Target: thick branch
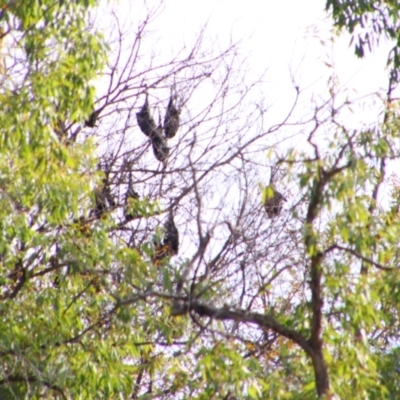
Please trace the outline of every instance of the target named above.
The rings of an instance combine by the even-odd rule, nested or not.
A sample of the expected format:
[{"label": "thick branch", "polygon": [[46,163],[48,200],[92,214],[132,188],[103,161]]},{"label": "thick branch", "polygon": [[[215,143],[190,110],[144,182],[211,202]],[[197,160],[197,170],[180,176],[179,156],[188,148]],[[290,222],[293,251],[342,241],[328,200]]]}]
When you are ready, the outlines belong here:
[{"label": "thick branch", "polygon": [[207,316],[219,320],[229,320],[237,322],[245,322],[254,324],[262,328],[271,330],[291,340],[300,346],[308,355],[312,356],[313,351],[307,339],[303,335],[296,331],[288,328],[281,324],[274,318],[272,316],[255,313],[250,313],[243,310],[232,310],[227,307],[219,308],[214,308],[196,301],[191,301],[189,304],[189,309],[201,316]]}]

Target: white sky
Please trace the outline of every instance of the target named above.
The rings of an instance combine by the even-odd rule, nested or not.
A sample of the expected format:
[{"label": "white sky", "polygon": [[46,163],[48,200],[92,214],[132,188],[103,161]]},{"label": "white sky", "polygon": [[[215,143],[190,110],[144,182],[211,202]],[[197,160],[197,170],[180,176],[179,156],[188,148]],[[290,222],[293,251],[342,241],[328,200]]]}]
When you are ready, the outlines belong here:
[{"label": "white sky", "polygon": [[[326,63],[334,61],[335,71],[343,88],[354,89],[351,95],[358,98],[364,95],[386,90],[387,81],[385,67],[388,45],[382,45],[363,60],[357,59],[354,54],[353,47],[349,47],[350,36],[345,34],[335,40],[335,46],[330,41],[333,21],[324,12],[325,0],[287,0],[283,2],[268,0],[168,0],[152,27],[156,29],[157,45],[161,48],[167,48],[172,45],[180,49],[183,43],[190,43],[203,25],[208,21],[206,36],[220,43],[223,49],[232,37],[234,41],[241,41],[241,51],[247,60],[250,74],[256,75],[267,69],[264,95],[273,107],[277,123],[287,111],[294,96],[291,75],[294,71],[295,83],[303,89],[307,88],[310,98],[326,89],[326,83],[331,73],[326,67]],[[363,122],[376,122],[376,114],[366,111]],[[150,5],[158,2],[149,1]],[[324,47],[320,41],[326,42]],[[359,124],[359,118],[354,124]]]},{"label": "white sky", "polygon": [[[221,42],[226,41],[232,36],[234,40],[243,40],[243,47],[248,50],[252,65],[255,69],[268,67],[273,73],[287,69],[293,61],[298,62],[307,53],[307,58],[322,58],[325,50],[320,46],[318,40],[311,41],[309,37],[313,31],[320,30],[322,39],[326,39],[328,33],[332,26],[331,19],[326,17],[324,0],[287,0],[283,2],[268,0],[203,0],[199,1],[173,0],[167,2],[164,10],[157,21],[157,25],[164,34],[178,43],[191,38],[206,21],[208,21],[208,35],[218,38]],[[349,48],[349,36],[345,35],[342,40],[337,40],[338,44],[335,53],[335,58],[341,73],[347,74],[346,78],[352,78],[357,84],[361,80],[373,89],[377,87],[369,78],[366,83],[361,77],[373,71],[374,75],[381,74],[385,63],[385,51],[379,51],[362,61],[356,60],[352,49]],[[356,73],[361,73],[358,79],[352,76]],[[326,54],[330,54],[330,49],[325,49]]]},{"label": "white sky", "polygon": [[[346,34],[336,37],[334,46],[329,40],[332,36],[332,21],[324,12],[325,0],[289,0],[283,1],[267,0],[165,0],[158,14],[150,24],[150,37],[146,37],[146,44],[169,57],[172,49],[180,50],[185,43],[190,46],[201,28],[207,23],[206,36],[211,42],[220,44],[221,49],[226,48],[230,40],[241,42],[240,50],[248,64],[248,74],[256,76],[267,69],[267,73],[263,93],[270,105],[274,106],[275,122],[279,122],[290,106],[294,93],[291,75],[294,75],[295,84],[308,91],[310,98],[326,90],[326,83],[332,72],[325,65],[334,63],[336,73],[343,88],[354,89],[353,97],[358,97],[386,90],[387,80],[385,65],[389,47],[384,43],[361,61],[354,56],[353,47],[349,47],[350,36]],[[121,15],[135,21],[139,21],[141,15],[146,15],[146,8],[152,9],[160,5],[161,0],[121,0],[116,3]],[[371,112],[366,112],[367,118],[376,118]]]},{"label": "white sky", "polygon": [[[332,73],[332,69],[327,68],[327,64],[333,65],[341,87],[351,99],[358,98],[377,92],[385,93],[387,84],[387,74],[385,67],[389,46],[385,43],[361,60],[355,57],[353,47],[349,46],[350,36],[344,33],[339,37],[334,36],[332,29],[332,20],[325,13],[325,0],[287,0],[283,2],[267,0],[165,0],[153,22],[149,24],[150,36],[146,38],[146,45],[152,51],[171,57],[171,48],[179,51],[186,42],[190,47],[201,28],[207,23],[205,37],[213,43],[219,43],[222,50],[226,48],[230,40],[240,41],[240,51],[248,63],[247,68],[250,81],[266,69],[265,81],[259,86],[270,107],[267,118],[269,126],[280,122],[292,105],[295,93],[293,88],[292,75],[295,82],[303,91],[302,103],[295,111],[297,117],[306,111],[311,105],[310,99],[320,96],[327,99],[327,82]],[[360,124],[376,123],[379,117],[377,107],[370,98],[358,106],[354,115],[350,115],[346,122],[347,127],[360,129]],[[153,8],[160,5],[161,0],[119,0],[118,9],[132,20],[140,20],[140,15],[146,15],[146,7]],[[334,44],[330,39],[334,37]]]},{"label": "white sky", "polygon": [[[344,33],[339,38],[333,34],[332,21],[325,13],[325,0],[288,0],[284,1],[266,0],[165,0],[161,6],[162,0],[121,0],[113,4],[121,15],[128,20],[134,21],[132,36],[134,36],[137,28],[134,24],[142,21],[148,10],[160,6],[158,14],[147,26],[150,30],[143,43],[149,51],[164,55],[167,61],[175,51],[181,50],[185,43],[191,46],[199,31],[207,24],[205,39],[214,45],[218,43],[221,49],[225,49],[231,40],[241,42],[239,47],[242,57],[246,59],[248,80],[252,81],[266,69],[265,80],[258,87],[270,107],[266,116],[265,126],[271,126],[282,121],[291,107],[295,96],[292,79],[303,90],[301,102],[295,109],[294,117],[300,119],[312,110],[312,100],[316,98],[328,99],[327,82],[332,75],[332,69],[327,68],[326,64],[332,64],[345,96],[349,96],[350,100],[379,92],[384,94],[387,86],[387,74],[385,67],[389,46],[382,41],[380,46],[361,60],[355,57],[353,47],[349,46],[350,36]],[[347,127],[360,129],[363,125],[375,124],[382,117],[379,113],[379,104],[370,97],[354,107],[354,114],[345,115]],[[302,145],[304,137],[293,138],[290,144],[294,146]]]}]

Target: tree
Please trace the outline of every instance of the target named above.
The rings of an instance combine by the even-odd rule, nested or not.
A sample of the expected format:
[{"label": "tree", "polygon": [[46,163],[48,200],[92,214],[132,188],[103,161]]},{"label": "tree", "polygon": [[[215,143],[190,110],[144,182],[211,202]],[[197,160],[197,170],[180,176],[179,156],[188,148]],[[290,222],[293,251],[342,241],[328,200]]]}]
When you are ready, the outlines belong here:
[{"label": "tree", "polygon": [[[167,59],[144,45],[153,20],[162,10],[161,6],[119,11],[118,6],[89,11],[87,2],[49,4],[44,1],[24,7],[12,3],[2,8],[1,21],[7,52],[3,60],[1,99],[1,255],[0,398],[24,398],[241,399],[260,398],[398,398],[400,384],[398,374],[398,280],[399,178],[388,173],[399,157],[398,106],[391,92],[381,106],[385,116],[379,123],[354,130],[347,126],[348,110],[357,103],[344,99],[331,78],[324,96],[309,113],[297,120],[294,113],[306,93],[294,85],[294,101],[282,123],[270,127],[265,119],[268,109],[257,91],[263,80],[248,81],[236,43],[221,51],[209,44],[204,30],[190,47],[180,49]],[[107,41],[99,35],[97,12],[110,15]],[[161,160],[153,151],[154,137],[169,151]],[[296,134],[303,146],[294,148],[283,139]],[[268,203],[278,194],[282,196],[276,213]],[[176,120],[168,126],[172,113]]]},{"label": "tree", "polygon": [[398,85],[400,80],[400,57],[399,46],[400,34],[399,19],[400,7],[397,2],[387,1],[382,2],[374,0],[359,2],[347,1],[327,0],[326,4],[326,8],[331,14],[335,25],[339,31],[346,30],[352,35],[351,39],[351,43],[356,42],[354,46],[355,54],[360,58],[364,57],[366,53],[365,48],[371,51],[374,45],[379,45],[380,41],[386,40],[393,45],[387,57],[387,63],[389,71],[388,94],[391,101],[391,95]]}]

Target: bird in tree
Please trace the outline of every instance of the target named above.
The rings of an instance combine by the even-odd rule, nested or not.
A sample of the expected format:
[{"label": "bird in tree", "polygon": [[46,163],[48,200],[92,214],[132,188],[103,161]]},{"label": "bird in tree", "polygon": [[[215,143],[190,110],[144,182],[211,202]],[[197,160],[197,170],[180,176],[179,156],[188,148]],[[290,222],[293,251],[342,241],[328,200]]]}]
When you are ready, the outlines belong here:
[{"label": "bird in tree", "polygon": [[[116,203],[112,195],[109,183],[109,168],[107,164],[106,163],[105,168],[104,167],[106,176],[102,180],[102,185],[95,188],[94,192],[95,198],[95,206],[92,212],[96,218],[102,217],[109,208],[116,206]],[[101,170],[101,165],[99,164],[97,169]]]},{"label": "bird in tree", "polygon": [[171,95],[166,111],[165,117],[164,120],[164,127],[165,137],[169,139],[169,138],[173,138],[176,134],[179,128],[180,122],[180,111],[175,107],[174,102],[173,96]]},{"label": "bird in tree", "polygon": [[167,146],[167,142],[165,138],[163,136],[163,132],[161,122],[160,120],[159,126],[156,129],[155,133],[152,138],[152,140],[153,152],[157,160],[158,160],[162,162],[168,161],[167,160],[169,156],[169,147]]},{"label": "bird in tree", "polygon": [[175,225],[173,217],[172,211],[171,211],[167,222],[165,226],[166,235],[165,236],[163,243],[164,246],[168,246],[170,255],[177,255],[179,250],[179,233]]},{"label": "bird in tree", "polygon": [[279,215],[283,207],[283,202],[287,201],[285,197],[279,192],[277,190],[273,189],[273,196],[266,199],[264,203],[264,206],[267,214],[269,218],[272,218]]},{"label": "bird in tree", "polygon": [[132,178],[132,174],[133,173],[129,172],[129,177],[128,188],[126,193],[124,214],[127,221],[129,221],[135,218],[135,214],[132,209],[133,204],[140,198],[139,194],[133,189]]},{"label": "bird in tree", "polygon": [[104,184],[102,185],[104,186],[98,187],[94,190],[95,198],[95,206],[93,211],[94,217],[98,218],[102,217],[109,208],[115,206],[115,202],[113,198],[112,197],[110,189],[108,185]]},{"label": "bird in tree", "polygon": [[96,110],[92,112],[88,120],[85,121],[85,126],[87,127],[94,128],[96,124],[98,118],[100,114],[101,110]]},{"label": "bird in tree", "polygon": [[155,253],[153,259],[153,264],[158,265],[163,260],[174,255],[177,255],[179,250],[179,233],[175,225],[172,212],[170,212],[168,220],[164,227],[165,233],[164,237],[162,241],[154,244],[155,248]]},{"label": "bird in tree", "polygon": [[142,107],[139,113],[136,114],[138,124],[142,132],[147,136],[151,138],[158,134],[157,131],[157,126],[154,120],[151,115],[148,100],[148,96],[146,93],[146,97],[145,102]]}]

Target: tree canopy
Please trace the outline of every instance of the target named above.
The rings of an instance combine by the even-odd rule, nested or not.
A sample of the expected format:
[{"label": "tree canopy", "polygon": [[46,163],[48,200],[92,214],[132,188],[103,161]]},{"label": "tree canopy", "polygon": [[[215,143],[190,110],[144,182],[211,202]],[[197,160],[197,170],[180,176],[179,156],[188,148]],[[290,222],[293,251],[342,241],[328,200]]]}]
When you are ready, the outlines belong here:
[{"label": "tree canopy", "polygon": [[397,399],[400,395],[400,353],[398,343],[400,303],[399,248],[400,212],[400,178],[397,172],[400,154],[397,90],[399,62],[398,20],[400,7],[394,1],[327,1],[326,8],[333,25],[354,35],[357,56],[367,56],[363,48],[385,36],[394,43],[388,58],[388,85],[384,93],[370,93],[377,122],[353,128],[348,116],[362,101],[344,96],[331,69],[324,93],[305,111],[301,107],[308,91],[293,83],[293,99],[280,123],[269,124],[267,100],[260,94],[265,76],[247,74],[239,43],[230,43],[224,50],[208,39],[206,29],[200,31],[193,42],[166,54],[152,41],[153,25],[164,8],[156,2],[136,2],[121,11],[118,5],[83,1],[6,1],[0,8],[0,165],[0,399],[340,399]]}]

